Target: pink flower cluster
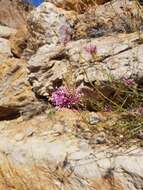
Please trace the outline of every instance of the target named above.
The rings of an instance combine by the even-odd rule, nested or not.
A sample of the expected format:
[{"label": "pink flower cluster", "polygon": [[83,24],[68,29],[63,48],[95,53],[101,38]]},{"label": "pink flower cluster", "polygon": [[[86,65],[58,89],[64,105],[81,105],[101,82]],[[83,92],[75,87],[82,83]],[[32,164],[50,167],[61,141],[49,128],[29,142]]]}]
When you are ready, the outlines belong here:
[{"label": "pink flower cluster", "polygon": [[84,49],[86,52],[87,53],[91,55],[96,54],[97,53],[97,49],[95,45],[90,45],[92,44],[85,46]]},{"label": "pink flower cluster", "polygon": [[137,110],[138,113],[142,116],[143,116],[143,107],[139,107]]},{"label": "pink flower cluster", "polygon": [[62,25],[59,29],[59,34],[60,42],[65,44],[69,42],[71,39],[72,30],[70,26],[67,24]]},{"label": "pink flower cluster", "polygon": [[135,85],[135,83],[134,79],[123,79],[123,84],[126,86],[131,86]]},{"label": "pink flower cluster", "polygon": [[68,89],[64,87],[62,87],[58,88],[56,91],[55,90],[52,94],[51,100],[53,104],[54,105],[60,108],[67,107],[65,108],[70,108],[74,105],[78,104],[80,102],[81,98],[81,93],[77,89],[75,93],[71,93]]},{"label": "pink flower cluster", "polygon": [[111,112],[112,110],[113,109],[109,106],[111,105],[105,105],[104,110],[106,112]]}]

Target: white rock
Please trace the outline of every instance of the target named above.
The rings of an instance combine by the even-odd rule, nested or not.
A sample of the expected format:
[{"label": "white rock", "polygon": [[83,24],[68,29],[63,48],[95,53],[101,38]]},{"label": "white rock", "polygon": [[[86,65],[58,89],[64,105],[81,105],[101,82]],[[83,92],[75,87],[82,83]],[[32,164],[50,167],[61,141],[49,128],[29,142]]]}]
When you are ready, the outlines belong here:
[{"label": "white rock", "polygon": [[22,141],[24,138],[24,134],[22,133],[17,133],[15,136],[15,140],[18,141]]},{"label": "white rock", "polygon": [[[93,90],[88,84],[97,82],[101,85],[107,81],[107,83],[112,79],[110,78],[121,81],[124,77],[129,78],[133,78],[137,82],[142,80],[143,76],[143,45],[136,45],[139,37],[135,32],[131,34],[122,34],[110,36],[97,39],[93,39],[90,41],[85,39],[76,41],[69,42],[65,47],[61,45],[45,45],[40,48],[35,55],[30,58],[29,63],[29,80],[33,83],[33,87],[34,91],[40,95],[45,96],[48,98],[51,91],[62,84],[66,80],[68,75],[71,79],[67,82],[75,86],[80,87],[87,93]],[[84,46],[85,47],[91,45],[89,44],[95,45],[97,48],[96,58],[95,59],[91,56],[87,58]],[[107,95],[109,92],[109,86],[107,90]]]},{"label": "white rock", "polygon": [[47,2],[43,3],[35,10],[31,13],[28,19],[29,25],[31,29],[31,33],[35,36],[37,36],[37,42],[35,43],[44,44],[56,44],[62,41],[66,40],[67,37],[69,40],[72,32],[72,26],[73,24],[68,15],[65,11],[61,9],[56,7],[55,5]]},{"label": "white rock", "polygon": [[10,27],[0,25],[0,38],[8,38],[12,35],[16,33],[17,30],[12,28],[8,28]]},{"label": "white rock", "polygon": [[10,44],[9,40],[2,38],[0,38],[0,53],[6,55],[7,56],[11,56],[12,55],[11,51]]}]

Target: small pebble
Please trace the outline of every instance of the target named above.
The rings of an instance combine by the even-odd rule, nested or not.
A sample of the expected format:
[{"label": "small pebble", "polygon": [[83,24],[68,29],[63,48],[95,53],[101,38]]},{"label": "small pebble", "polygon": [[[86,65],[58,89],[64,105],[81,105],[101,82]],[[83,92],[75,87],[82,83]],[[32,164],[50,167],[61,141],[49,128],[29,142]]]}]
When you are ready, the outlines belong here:
[{"label": "small pebble", "polygon": [[64,124],[62,124],[58,123],[54,125],[52,129],[53,132],[56,133],[62,134],[64,131],[64,126],[65,128]]},{"label": "small pebble", "polygon": [[104,132],[102,132],[100,133],[95,135],[91,138],[90,143],[91,144],[105,144],[107,141],[106,136]]},{"label": "small pebble", "polygon": [[105,144],[106,142],[106,138],[101,136],[100,136],[96,138],[96,144]]},{"label": "small pebble", "polygon": [[22,141],[24,138],[24,134],[23,133],[19,133],[15,135],[15,139],[18,143],[18,141]]},{"label": "small pebble", "polygon": [[143,131],[141,131],[137,134],[137,138],[141,140],[143,140]]},{"label": "small pebble", "polygon": [[34,133],[34,129],[32,128],[27,128],[25,132],[26,132],[26,136],[28,137],[33,135]]},{"label": "small pebble", "polygon": [[89,146],[87,142],[82,142],[79,144],[79,148],[85,151],[88,151],[89,150]]},{"label": "small pebble", "polygon": [[92,114],[93,115],[90,115],[89,119],[89,123],[92,125],[96,125],[99,121],[100,123],[100,119],[98,115],[96,114]]}]

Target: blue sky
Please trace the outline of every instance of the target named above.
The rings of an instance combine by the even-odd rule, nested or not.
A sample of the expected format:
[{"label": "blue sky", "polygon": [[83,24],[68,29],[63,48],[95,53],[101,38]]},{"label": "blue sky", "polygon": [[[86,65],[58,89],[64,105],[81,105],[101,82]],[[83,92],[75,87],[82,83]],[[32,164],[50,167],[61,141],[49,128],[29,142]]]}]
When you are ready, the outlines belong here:
[{"label": "blue sky", "polygon": [[43,1],[44,0],[26,0],[26,1],[31,3],[36,6],[40,5]]}]

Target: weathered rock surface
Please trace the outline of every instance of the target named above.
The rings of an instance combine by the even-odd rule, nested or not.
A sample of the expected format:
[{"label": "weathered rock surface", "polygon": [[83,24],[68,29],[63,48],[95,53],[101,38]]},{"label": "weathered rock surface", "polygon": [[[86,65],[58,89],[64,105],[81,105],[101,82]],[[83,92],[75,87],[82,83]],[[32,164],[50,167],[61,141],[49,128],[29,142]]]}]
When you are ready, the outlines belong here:
[{"label": "weathered rock surface", "polygon": [[[135,1],[122,0],[109,3],[89,9],[86,13],[80,15],[78,12],[83,11],[82,6],[85,1],[77,2],[79,7],[76,7],[75,1],[66,0],[61,6],[62,0],[56,1],[50,0],[44,3],[32,12],[28,19],[29,27],[29,33],[25,29],[26,23],[19,19],[19,13],[14,11],[12,13],[17,16],[16,20],[12,20],[10,15],[11,7],[8,7],[8,17],[4,18],[5,8],[0,15],[0,19],[5,25],[16,27],[24,23],[24,30],[15,30],[2,26],[0,29],[0,58],[0,190],[99,190],[143,190],[143,150],[134,144],[137,140],[131,140],[126,144],[126,140],[124,135],[118,137],[118,133],[116,133],[117,143],[113,145],[114,138],[112,136],[114,129],[106,131],[107,127],[111,127],[121,119],[118,113],[118,120],[110,113],[99,113],[84,111],[79,111],[66,109],[58,110],[52,108],[47,110],[49,99],[52,91],[57,87],[68,84],[71,87],[80,87],[85,94],[88,90],[92,93],[90,97],[95,96],[92,85],[97,84],[104,87],[113,79],[119,81],[125,78],[132,78],[138,83],[142,83],[143,75],[143,46],[141,26],[142,25],[140,12],[137,12]],[[21,57],[26,58],[25,53],[29,50],[34,54],[27,63]],[[12,1],[1,0],[0,9],[7,5],[6,2],[15,3]],[[141,140],[142,130],[137,137]],[[139,31],[134,33],[136,25]],[[105,1],[100,0],[96,3],[104,3]],[[134,145],[127,149],[129,143]],[[135,25],[130,24],[131,19]],[[66,5],[66,10],[62,9]],[[76,10],[75,12],[67,10]],[[22,52],[28,46],[24,53]],[[58,9],[55,5],[59,5]],[[103,28],[103,32],[99,33]]]},{"label": "weathered rock surface", "polygon": [[[3,177],[0,173],[0,178],[2,182],[5,178],[8,182],[6,183],[1,183],[2,189],[10,184],[16,189],[20,186],[27,188],[49,190],[49,189],[80,190],[86,189],[89,190],[93,189],[98,190],[108,190],[112,189],[121,190],[141,190],[143,187],[143,181],[142,174],[143,170],[142,163],[143,158],[141,149],[136,147],[126,150],[125,149],[115,150],[106,146],[97,145],[96,149],[92,149],[88,141],[77,136],[77,127],[73,126],[75,121],[80,118],[79,114],[72,111],[65,110],[57,113],[52,120],[53,116],[48,117],[45,115],[26,121],[15,120],[10,123],[7,121],[0,122],[0,166],[3,172]],[[30,137],[27,132],[32,130]],[[16,183],[11,179],[16,179]],[[8,176],[10,171],[11,177]]]},{"label": "weathered rock surface", "polygon": [[143,19],[141,10],[140,10],[136,1],[123,0],[119,1],[115,0],[114,1],[95,7],[94,6],[86,11],[84,11],[84,14],[78,14],[73,11],[67,11],[61,8],[58,8],[55,6],[56,0],[54,4],[48,2],[44,3],[31,13],[28,18],[29,28],[32,37],[31,42],[34,46],[35,50],[36,49],[44,44],[49,44],[53,43],[56,44],[62,42],[84,38],[90,38],[94,37],[107,36],[113,33],[131,33],[136,31],[137,29],[142,30],[142,23]]},{"label": "weathered rock surface", "polygon": [[3,38],[7,38],[5,39],[11,38],[9,37],[17,32],[17,30],[6,26],[0,25],[0,37]]},{"label": "weathered rock surface", "polygon": [[142,12],[137,1],[124,0],[116,1],[118,0],[114,0],[110,2],[103,5],[98,6],[95,8],[94,6],[87,10],[84,14],[78,15],[78,21],[75,26],[75,31],[74,38],[90,38],[94,37],[107,36],[114,32],[115,33],[122,33],[120,32],[126,33],[124,32],[129,33],[133,32],[142,28],[142,20],[143,22]]},{"label": "weathered rock surface", "polygon": [[[13,58],[7,58],[3,55],[0,55],[0,120],[8,119],[17,117],[24,112],[30,112],[31,116],[33,114],[31,113],[36,111],[35,105],[38,106],[35,96],[31,89],[31,87],[27,79],[26,64],[24,60],[21,60]],[[37,107],[38,110],[39,108],[39,112],[41,111],[40,107]]]},{"label": "weathered rock surface", "polygon": [[36,44],[38,45],[36,46],[40,46],[43,44],[56,44],[60,42],[60,41],[69,40],[71,39],[72,31],[72,27],[74,19],[74,15],[75,13],[70,11],[66,11],[62,9],[55,7],[52,3],[48,3],[44,2],[46,3],[42,3],[37,9],[32,11],[28,19],[29,26],[30,28],[30,32],[33,37],[33,42],[32,40],[33,45]]},{"label": "weathered rock surface", "polygon": [[12,35],[11,36],[9,40],[10,40],[10,43],[11,51],[15,57],[20,58],[22,57],[23,53],[27,46],[28,38],[29,40],[30,36],[27,29],[25,28],[21,29],[18,29],[17,32]]},{"label": "weathered rock surface", "polygon": [[[63,58],[63,50],[64,48],[60,46],[48,45],[44,45],[46,46],[40,48],[37,53],[37,54],[32,57],[29,62],[29,67],[28,67],[30,72],[29,79],[33,84],[33,86],[34,92],[38,94],[39,95],[48,97],[49,96],[49,92],[53,90],[54,86],[56,89],[56,87],[61,86],[61,85],[63,82],[64,73],[65,75],[70,69],[69,61]],[[55,60],[59,58],[59,59],[61,55],[61,60]],[[47,83],[46,84],[46,85],[43,84]],[[45,74],[42,73],[44,72]],[[40,74],[40,78],[39,76]]]},{"label": "weathered rock surface", "polygon": [[[4,52],[6,48],[8,52],[12,50],[12,53],[15,55],[13,56],[19,57],[21,56],[24,48],[25,48],[25,44],[24,40],[28,38],[29,37],[27,31],[27,17],[28,13],[32,10],[32,7],[30,5],[26,3],[22,0],[1,0],[0,3],[0,38],[9,39],[10,39],[10,44],[8,41],[2,39],[1,41],[4,43],[4,49],[3,51],[1,50],[0,53],[4,53]],[[11,50],[8,50],[9,47],[6,47],[10,45]],[[19,34],[19,33],[21,33],[22,39]],[[0,48],[1,49],[2,49],[1,47]]]},{"label": "weathered rock surface", "polygon": [[10,44],[9,40],[2,38],[0,38],[0,53],[5,54],[7,56],[11,56],[12,55],[11,51]]},{"label": "weathered rock surface", "polygon": [[[29,18],[29,22],[31,25],[31,33],[36,42],[37,53],[29,60],[29,79],[33,86],[34,91],[39,95],[49,98],[51,91],[55,88],[67,83],[73,86],[85,88],[91,86],[90,84],[98,83],[101,85],[107,83],[112,79],[121,80],[124,78],[132,78],[139,82],[143,79],[142,70],[143,70],[142,57],[143,48],[142,44],[142,33],[133,33],[134,29],[140,27],[142,22],[142,17],[135,1],[127,1],[124,0],[120,1],[113,1],[111,7],[111,3],[107,3],[98,7],[94,11],[95,16],[94,23],[98,25],[98,20],[101,25],[104,25],[105,31],[110,31],[110,35],[98,38],[90,38],[78,40],[74,36],[76,32],[79,33],[78,26],[74,22],[80,23],[84,27],[84,21],[83,17],[85,16],[87,25],[91,25],[92,21],[90,16],[94,16],[88,12],[82,15],[73,14],[73,12],[64,10],[56,7],[52,4],[48,2],[44,3],[35,10],[33,12]],[[96,55],[93,55],[85,50],[91,46],[97,49]],[[130,16],[131,15],[137,25],[135,26],[131,25]],[[124,34],[120,34],[121,30],[128,32]],[[47,44],[38,50],[38,47]],[[126,11],[129,10],[129,16]],[[130,31],[126,31],[127,28],[131,30]],[[136,27],[131,29],[130,26]],[[86,29],[89,28],[85,25]]]},{"label": "weathered rock surface", "polygon": [[46,0],[46,2],[50,2],[56,5],[57,6],[67,10],[74,10],[80,12],[86,11],[85,10],[87,7],[92,5],[92,6],[96,4],[102,4],[107,2],[111,0],[94,0],[96,1],[88,0],[84,0],[80,1],[76,0]]},{"label": "weathered rock surface", "polygon": [[[29,80],[33,83],[33,88],[36,93],[42,96],[46,96],[48,98],[50,92],[55,88],[63,85],[65,81],[69,84],[79,87],[85,88],[90,86],[90,83],[101,83],[101,85],[111,80],[111,78],[117,80],[121,80],[125,77],[126,78],[133,78],[137,81],[142,81],[143,75],[143,59],[142,61],[143,46],[138,44],[140,40],[137,33],[116,35],[100,38],[99,39],[81,40],[73,42],[69,42],[66,46],[60,45],[56,46],[52,45],[46,45],[40,48],[37,52],[29,61],[29,68],[28,66],[30,72],[29,76]],[[95,58],[90,53],[86,52],[85,48],[90,46],[96,46],[97,50]]]},{"label": "weathered rock surface", "polygon": [[0,22],[3,26],[4,25],[14,28],[20,28],[25,26],[26,24],[26,17],[31,8],[29,8],[31,7],[25,4],[20,0],[19,1],[15,0],[1,0],[0,3]]}]

